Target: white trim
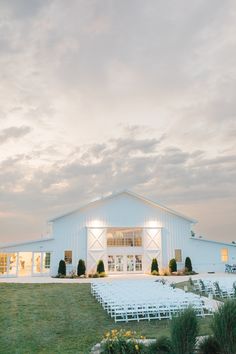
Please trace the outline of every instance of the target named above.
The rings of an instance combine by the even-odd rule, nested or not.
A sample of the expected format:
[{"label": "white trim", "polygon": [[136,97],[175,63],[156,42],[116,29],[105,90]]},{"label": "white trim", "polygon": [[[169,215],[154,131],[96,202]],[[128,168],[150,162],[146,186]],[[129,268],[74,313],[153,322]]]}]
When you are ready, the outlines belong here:
[{"label": "white trim", "polygon": [[[44,238],[40,239],[27,241],[18,242],[5,244],[0,246],[0,250],[6,248],[13,247],[15,246],[28,244],[40,242],[49,241],[54,240],[54,238]],[[27,252],[26,250],[25,252]]]},{"label": "white trim", "polygon": [[191,240],[200,241],[202,241],[212,243],[216,243],[216,244],[229,246],[236,247],[236,244],[223,242],[219,241],[212,240],[208,239],[199,238],[195,237],[190,237]]},{"label": "white trim", "polygon": [[129,195],[145,202],[152,205],[152,206],[160,208],[168,212],[184,219],[194,224],[198,221],[173,210],[159,203],[157,203],[140,195],[130,191],[126,190],[125,190],[118,193],[108,195],[107,197],[100,198],[69,212],[55,217],[48,220],[48,222],[53,222],[56,220],[72,214],[80,211],[84,209],[92,206],[98,203],[103,202],[116,197],[120,195],[125,194]]}]

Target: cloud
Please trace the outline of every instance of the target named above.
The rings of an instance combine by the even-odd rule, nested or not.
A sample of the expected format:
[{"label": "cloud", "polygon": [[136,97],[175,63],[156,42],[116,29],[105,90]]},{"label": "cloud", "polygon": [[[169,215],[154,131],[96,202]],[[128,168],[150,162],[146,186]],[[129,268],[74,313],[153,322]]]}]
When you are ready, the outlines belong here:
[{"label": "cloud", "polygon": [[190,153],[173,146],[167,149],[161,145],[157,144],[158,139],[118,139],[101,144],[91,144],[87,146],[78,146],[75,150],[70,152],[67,157],[56,162],[36,168],[28,163],[32,160],[29,156],[19,155],[14,158],[2,162],[0,177],[2,197],[5,201],[16,200],[16,206],[19,201],[18,208],[29,207],[33,200],[38,200],[37,209],[48,207],[63,209],[69,205],[78,205],[81,199],[93,198],[100,194],[128,188],[147,194],[153,198],[162,199],[169,203],[186,201],[188,200],[192,202],[197,199],[205,200],[229,196],[235,191],[236,161],[233,156],[227,155],[216,158],[206,158],[203,152]]},{"label": "cloud", "polygon": [[8,141],[9,140],[13,140],[18,139],[23,137],[31,132],[31,128],[28,126],[23,126],[19,127],[11,127],[4,129],[0,131],[0,144],[2,144]]},{"label": "cloud", "polygon": [[[44,221],[50,217],[73,209],[93,199],[111,192],[127,189],[133,190],[154,200],[158,200],[173,207],[181,205],[181,211],[188,214],[188,205],[201,203],[206,211],[204,206],[215,200],[218,204],[222,200],[223,206],[226,200],[235,200],[236,191],[235,186],[236,172],[236,162],[234,156],[226,155],[211,158],[207,157],[206,152],[197,150],[190,153],[175,146],[166,148],[163,141],[158,138],[133,138],[127,138],[118,137],[112,140],[98,144],[80,145],[70,151],[66,157],[58,159],[54,157],[61,153],[55,149],[50,161],[37,167],[33,161],[38,158],[38,154],[26,155],[19,154],[2,162],[0,168],[0,207],[7,213],[13,213],[17,215],[28,215],[37,214],[38,223]],[[31,232],[33,227],[29,225]],[[44,154],[45,150],[40,153]]]},{"label": "cloud", "polygon": [[[33,212],[37,217],[31,216],[29,233],[37,232],[40,222],[52,214],[69,209],[111,191],[129,188],[154,199],[159,199],[167,204],[176,205],[188,211],[188,206],[200,203],[207,216],[211,212],[214,199],[222,202],[222,209],[227,210],[226,199],[231,206],[235,195],[235,157],[236,109],[235,102],[236,82],[235,78],[236,44],[235,34],[236,6],[234,1],[206,1],[192,2],[181,0],[177,4],[152,0],[147,2],[133,0],[129,1],[71,1],[69,6],[63,1],[13,1],[0,3],[0,23],[2,35],[0,41],[0,65],[5,69],[1,71],[0,118],[1,123],[0,140],[0,182],[1,206],[4,212],[15,212],[23,218]],[[1,231],[15,238],[12,222]],[[27,235],[21,224],[21,235]]]}]

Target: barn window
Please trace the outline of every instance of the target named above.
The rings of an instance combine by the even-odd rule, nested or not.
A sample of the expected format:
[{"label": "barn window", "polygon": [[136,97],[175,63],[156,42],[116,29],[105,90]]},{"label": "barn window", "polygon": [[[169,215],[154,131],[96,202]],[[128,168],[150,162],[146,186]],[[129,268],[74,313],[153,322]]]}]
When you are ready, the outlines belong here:
[{"label": "barn window", "polygon": [[70,250],[66,250],[64,253],[64,259],[66,264],[72,264],[72,251]]},{"label": "barn window", "polygon": [[142,245],[142,231],[144,231],[140,228],[127,228],[129,229],[123,228],[119,228],[121,229],[115,228],[109,228],[107,234],[107,246],[110,247],[141,247]]},{"label": "barn window", "polygon": [[175,258],[176,262],[182,262],[182,250],[180,249],[175,249]]},{"label": "barn window", "polygon": [[226,248],[222,248],[221,251],[221,261],[223,262],[227,262],[228,260],[228,249]]},{"label": "barn window", "polygon": [[45,252],[47,253],[44,253],[44,268],[46,269],[50,269],[51,258],[51,254],[49,252]]},{"label": "barn window", "polygon": [[0,254],[0,274],[6,274],[7,272],[7,255],[6,253],[4,254]]}]

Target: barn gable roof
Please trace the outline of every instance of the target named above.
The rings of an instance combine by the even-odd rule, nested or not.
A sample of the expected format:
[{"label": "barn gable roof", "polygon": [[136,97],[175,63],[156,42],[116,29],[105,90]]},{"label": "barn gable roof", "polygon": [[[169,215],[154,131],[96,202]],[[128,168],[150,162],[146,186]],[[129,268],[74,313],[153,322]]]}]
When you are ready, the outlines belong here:
[{"label": "barn gable roof", "polygon": [[100,198],[93,201],[76,209],[64,214],[55,217],[48,220],[49,222],[53,222],[59,219],[81,211],[85,208],[88,208],[93,206],[102,202],[105,202],[109,200],[117,197],[123,194],[125,194],[137,199],[141,200],[143,202],[166,211],[169,213],[184,219],[194,224],[198,221],[187,216],[165,206],[159,203],[155,202],[136,193],[132,192],[128,190],[125,190],[120,192],[111,194],[105,197]]}]

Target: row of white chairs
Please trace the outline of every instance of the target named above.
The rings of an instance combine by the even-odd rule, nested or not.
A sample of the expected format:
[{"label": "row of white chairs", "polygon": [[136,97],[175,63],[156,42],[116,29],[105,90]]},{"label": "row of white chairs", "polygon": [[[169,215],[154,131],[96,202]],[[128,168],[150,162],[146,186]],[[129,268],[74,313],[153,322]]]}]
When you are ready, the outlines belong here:
[{"label": "row of white chairs", "polygon": [[158,319],[171,319],[176,314],[191,306],[193,307],[197,315],[203,317],[209,314],[212,314],[212,308],[206,305],[203,299],[198,295],[187,293],[179,289],[174,289],[170,286],[159,282],[143,280],[134,281],[122,280],[124,281],[102,282],[91,282],[91,293],[101,304],[104,309],[116,322],[121,321],[134,321]]},{"label": "row of white chairs", "polygon": [[194,280],[194,286],[195,290],[202,294],[204,293],[209,295],[210,294],[222,298],[232,298],[236,296],[236,279],[230,278],[232,279],[218,278],[213,278],[209,279],[203,279],[205,280],[200,279]]}]

